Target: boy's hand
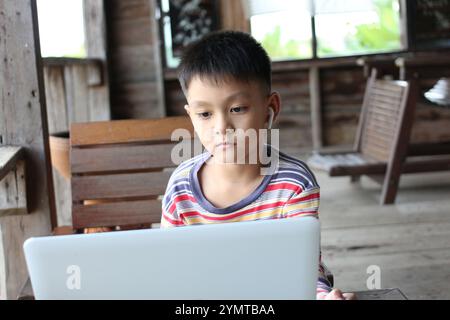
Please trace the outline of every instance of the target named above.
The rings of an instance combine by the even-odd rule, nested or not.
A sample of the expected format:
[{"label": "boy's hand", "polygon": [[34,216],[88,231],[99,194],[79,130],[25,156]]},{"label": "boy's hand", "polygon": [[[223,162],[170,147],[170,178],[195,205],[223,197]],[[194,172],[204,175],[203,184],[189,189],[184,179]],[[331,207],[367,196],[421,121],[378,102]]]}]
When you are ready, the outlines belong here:
[{"label": "boy's hand", "polygon": [[324,300],[356,300],[356,297],[354,293],[341,293],[343,292],[339,289],[333,289],[332,291],[327,294],[324,298]]}]

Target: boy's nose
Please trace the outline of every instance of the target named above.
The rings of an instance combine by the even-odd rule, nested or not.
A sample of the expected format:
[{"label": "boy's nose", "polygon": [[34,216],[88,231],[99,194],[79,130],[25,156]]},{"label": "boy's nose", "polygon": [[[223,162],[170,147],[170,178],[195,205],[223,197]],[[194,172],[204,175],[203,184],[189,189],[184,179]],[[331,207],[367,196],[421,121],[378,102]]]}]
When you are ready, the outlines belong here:
[{"label": "boy's nose", "polygon": [[226,131],[229,130],[234,130],[234,129],[229,120],[226,116],[220,116],[222,117],[218,117],[215,124],[214,131],[215,135],[219,135],[225,137],[225,136],[230,133]]}]

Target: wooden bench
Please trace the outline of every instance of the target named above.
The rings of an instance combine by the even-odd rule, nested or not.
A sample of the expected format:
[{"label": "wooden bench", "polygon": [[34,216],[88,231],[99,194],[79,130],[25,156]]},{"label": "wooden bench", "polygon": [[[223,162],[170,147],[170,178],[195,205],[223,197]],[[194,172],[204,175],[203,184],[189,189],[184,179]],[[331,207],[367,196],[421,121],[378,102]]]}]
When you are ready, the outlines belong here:
[{"label": "wooden bench", "polygon": [[[71,150],[70,159],[72,176],[71,180],[72,194],[72,226],[73,232],[90,232],[149,228],[155,224],[159,224],[161,217],[161,197],[164,193],[172,170],[178,165],[171,160],[171,152],[177,141],[171,141],[171,133],[177,129],[184,129],[192,138],[194,133],[192,125],[188,117],[170,117],[161,119],[107,121],[103,122],[77,123],[72,124],[70,134]],[[55,233],[62,234],[67,232],[67,227],[58,229]]]},{"label": "wooden bench", "polygon": [[325,171],[331,176],[351,176],[353,181],[357,181],[361,175],[365,175],[382,184],[382,191],[380,199],[380,204],[390,204],[395,201],[401,173],[413,173],[450,170],[450,153],[444,153],[450,149],[445,145],[433,147],[437,150],[426,150],[433,148],[425,145],[413,146],[409,144],[417,97],[416,86],[415,82],[384,80],[376,80],[376,72],[373,72],[367,84],[355,142],[353,149],[347,152],[328,152],[320,151],[315,153],[308,159],[308,163],[312,168]]}]

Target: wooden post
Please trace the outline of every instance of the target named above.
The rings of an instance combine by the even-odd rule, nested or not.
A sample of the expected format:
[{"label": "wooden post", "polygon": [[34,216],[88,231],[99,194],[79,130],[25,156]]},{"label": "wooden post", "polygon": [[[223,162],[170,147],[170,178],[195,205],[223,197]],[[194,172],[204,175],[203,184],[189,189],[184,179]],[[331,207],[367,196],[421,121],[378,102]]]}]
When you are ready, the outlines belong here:
[{"label": "wooden post", "polygon": [[154,94],[158,97],[158,102],[157,107],[162,117],[167,116],[167,112],[165,104],[165,99],[164,82],[162,62],[161,52],[157,49],[160,47],[158,42],[163,40],[158,40],[160,35],[159,24],[156,16],[157,6],[156,0],[150,0],[149,5],[150,22],[152,38],[154,39],[152,44],[154,48],[154,59],[155,90]]},{"label": "wooden post", "polygon": [[403,50],[409,50],[413,49],[412,46],[411,40],[409,34],[412,31],[409,31],[408,24],[408,17],[407,11],[408,9],[407,0],[401,0],[399,1],[400,9],[400,36],[401,46]]},{"label": "wooden post", "polygon": [[117,119],[142,118],[158,118],[166,116],[164,82],[160,44],[158,20],[156,16],[157,8],[156,0],[136,0],[130,1],[126,0],[106,1],[95,0],[92,2],[102,2],[105,7],[108,44],[108,50],[111,96],[111,102],[112,118]]},{"label": "wooden post", "polygon": [[[55,58],[44,58],[45,69],[44,67],[49,129],[50,134],[60,132],[69,131],[72,122],[102,121],[111,120],[106,31],[104,7],[104,0],[84,0],[83,3],[87,59]],[[70,181],[63,177],[57,170],[53,169],[53,176],[56,200],[58,226],[67,226],[72,224],[71,211],[71,192]]]},{"label": "wooden post", "polygon": [[15,299],[26,280],[28,275],[22,248],[23,242],[30,236],[49,235],[52,224],[56,225],[54,195],[49,152],[46,107],[40,53],[36,5],[35,0],[0,0],[0,128],[1,144],[20,146],[24,148],[24,157],[26,165],[26,179],[28,209],[30,214],[26,215],[0,217],[0,299]]},{"label": "wooden post", "polygon": [[[96,58],[102,60],[101,81],[90,83],[89,92],[89,118],[98,121],[107,120],[111,120],[111,113],[109,91],[109,84],[106,29],[104,7],[104,0],[84,0],[83,4],[84,10],[85,32],[87,54],[88,58]],[[96,74],[96,70],[95,66],[89,66],[87,75]],[[88,76],[89,80],[92,78]]]},{"label": "wooden post", "polygon": [[26,175],[25,170],[25,162],[23,159],[23,148],[14,146],[0,146],[0,217],[8,215],[27,214],[26,187],[26,183],[25,179]]},{"label": "wooden post", "polygon": [[242,0],[219,0],[220,12],[220,25],[221,29],[226,30],[237,30],[245,32],[250,33],[250,19],[246,17],[245,10],[242,3]]},{"label": "wooden post", "polygon": [[311,114],[312,137],[313,141],[313,148],[316,150],[323,146],[322,135],[322,115],[320,79],[320,72],[318,67],[314,66],[309,69],[310,102]]}]

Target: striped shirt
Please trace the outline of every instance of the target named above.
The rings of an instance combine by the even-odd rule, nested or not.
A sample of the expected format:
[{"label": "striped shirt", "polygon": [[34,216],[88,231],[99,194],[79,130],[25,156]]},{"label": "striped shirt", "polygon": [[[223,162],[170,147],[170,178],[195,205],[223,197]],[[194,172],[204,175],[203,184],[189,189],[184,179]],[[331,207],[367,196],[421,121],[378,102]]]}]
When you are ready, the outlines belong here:
[{"label": "striped shirt", "polygon": [[[314,216],[318,218],[318,211],[320,195],[320,188],[313,174],[305,163],[286,154],[270,146],[271,153],[276,156],[271,159],[279,159],[271,167],[260,184],[253,193],[239,201],[225,208],[218,208],[208,201],[202,193],[198,177],[198,172],[202,166],[211,156],[208,151],[181,163],[171,175],[162,202],[162,211],[161,224],[162,228],[201,224],[233,222],[267,219],[275,219],[306,216]],[[329,272],[320,258],[319,265],[319,278],[317,284],[317,298],[321,300],[331,289],[331,285],[325,276]]]}]

